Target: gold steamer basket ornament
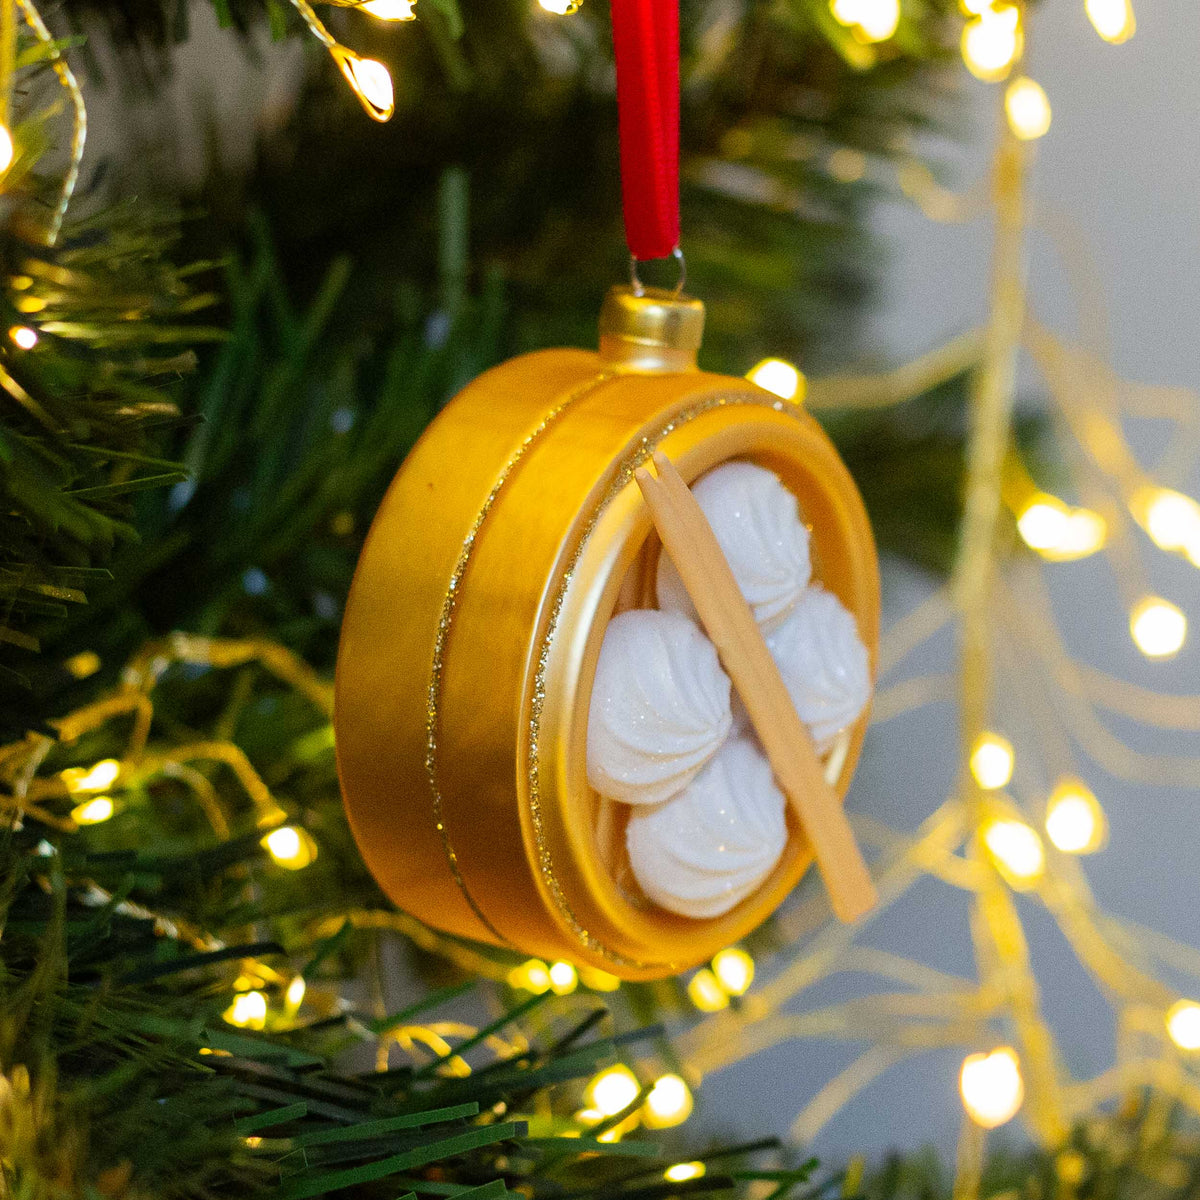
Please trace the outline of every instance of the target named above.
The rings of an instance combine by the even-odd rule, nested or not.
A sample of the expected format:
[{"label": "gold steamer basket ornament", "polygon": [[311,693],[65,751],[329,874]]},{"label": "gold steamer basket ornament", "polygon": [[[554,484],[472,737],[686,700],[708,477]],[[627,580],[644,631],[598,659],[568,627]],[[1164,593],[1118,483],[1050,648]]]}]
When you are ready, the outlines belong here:
[{"label": "gold steamer basket ornament", "polygon": [[[812,853],[791,812],[787,846],[776,867],[756,891],[719,918],[694,920],[662,910],[620,886],[625,806],[603,803],[586,781],[587,723],[593,680],[606,625],[617,611],[652,606],[660,543],[633,473],[661,449],[689,483],[721,463],[741,458],[771,469],[794,494],[811,532],[813,575],[853,613],[875,669],[879,620],[879,573],[873,539],[858,490],[829,439],[807,412],[742,379],[706,373],[695,366],[705,317],[700,301],[653,289],[613,288],[602,307],[599,352],[560,348],[528,354],[491,369],[461,391],[431,424],[400,468],[373,523],[352,585],[341,636],[335,708],[339,771],[350,823],[367,864],[395,904],[438,930],[548,958],[567,958],[632,980],[660,978],[687,969],[741,938],[771,914],[811,865]],[[843,797],[859,754],[867,718],[864,712],[825,759],[826,776]]]}]

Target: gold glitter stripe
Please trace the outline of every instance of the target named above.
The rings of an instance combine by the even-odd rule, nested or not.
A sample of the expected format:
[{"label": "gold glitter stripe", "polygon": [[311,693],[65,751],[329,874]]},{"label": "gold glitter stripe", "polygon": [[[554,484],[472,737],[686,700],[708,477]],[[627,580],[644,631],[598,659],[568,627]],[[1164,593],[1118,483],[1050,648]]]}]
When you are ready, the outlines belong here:
[{"label": "gold glitter stripe", "polygon": [[486,929],[504,945],[512,948],[512,943],[497,930],[470,893],[461,874],[456,853],[443,819],[443,802],[437,771],[437,738],[446,645],[458,599],[459,587],[470,560],[476,538],[503,488],[513,471],[534,443],[570,406],[613,377],[611,373],[602,371],[566,397],[558,406],[551,410],[524,440],[502,470],[481,508],[464,542],[450,578],[438,625],[433,654],[427,704],[425,766],[431,792],[434,820],[451,874],[472,911]]},{"label": "gold glitter stripe", "polygon": [[552,641],[574,570],[600,518],[609,504],[632,480],[634,471],[650,457],[662,440],[679,427],[716,408],[732,406],[767,407],[800,420],[800,410],[776,399],[758,398],[748,394],[711,396],[670,416],[653,434],[641,438],[635,449],[622,460],[615,478],[584,526],[582,535],[568,562],[552,602],[546,632],[540,648],[531,704],[530,737],[526,766],[530,795],[531,818],[538,850],[540,872],[559,912],[584,947],[613,964],[642,969],[663,967],[679,970],[678,964],[647,963],[624,956],[601,943],[585,928],[572,909],[555,874],[551,851],[546,837],[540,799],[539,736],[545,697],[545,678]]}]

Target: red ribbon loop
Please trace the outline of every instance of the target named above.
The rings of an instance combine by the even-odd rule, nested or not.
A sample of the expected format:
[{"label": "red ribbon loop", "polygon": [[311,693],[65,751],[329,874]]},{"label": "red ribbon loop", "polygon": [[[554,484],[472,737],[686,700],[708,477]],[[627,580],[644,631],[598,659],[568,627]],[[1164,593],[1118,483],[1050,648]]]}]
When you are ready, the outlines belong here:
[{"label": "red ribbon loop", "polygon": [[614,47],[616,60],[623,204],[627,242],[632,256],[639,260],[670,256],[679,243],[679,27],[678,0],[611,0]]}]

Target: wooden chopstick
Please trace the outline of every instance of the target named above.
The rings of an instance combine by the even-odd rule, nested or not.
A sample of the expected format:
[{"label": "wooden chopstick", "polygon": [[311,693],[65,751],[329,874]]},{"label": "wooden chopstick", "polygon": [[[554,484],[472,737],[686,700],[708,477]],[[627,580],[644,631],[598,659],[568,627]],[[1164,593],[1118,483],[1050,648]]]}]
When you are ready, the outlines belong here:
[{"label": "wooden chopstick", "polygon": [[877,904],[877,893],[838,796],[825,779],[823,769],[809,733],[797,713],[780,674],[702,509],[669,459],[660,451],[652,457],[659,474],[657,480],[644,466],[634,473],[665,549],[670,556],[735,688],[744,704],[778,782],[810,842],[835,913],[842,922],[853,922]]}]

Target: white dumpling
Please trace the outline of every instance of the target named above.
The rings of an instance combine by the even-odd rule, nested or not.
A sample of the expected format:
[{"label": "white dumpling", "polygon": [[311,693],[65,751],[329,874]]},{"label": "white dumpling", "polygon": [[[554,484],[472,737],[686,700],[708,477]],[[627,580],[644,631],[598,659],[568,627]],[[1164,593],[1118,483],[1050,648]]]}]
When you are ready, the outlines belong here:
[{"label": "white dumpling", "polygon": [[726,740],[731,728],[730,681],[719,664],[716,650],[692,621],[677,613],[636,609],[616,616],[606,627],[590,702],[587,749],[587,780],[602,795],[631,804],[657,804],[682,790]]},{"label": "white dumpling", "polygon": [[869,657],[853,616],[832,593],[816,586],[807,589],[783,624],[765,638],[799,716],[810,731],[819,753],[827,752],[838,735],[862,715],[872,692]]},{"label": "white dumpling", "polygon": [[761,885],[780,859],[788,838],[784,797],[774,781],[769,764],[757,745],[747,739],[731,739],[682,794],[660,805],[635,809],[629,818],[626,839],[631,869],[644,894],[664,909],[691,918],[714,918],[727,912]]},{"label": "white dumpling", "polygon": [[[744,596],[763,630],[776,627],[792,609],[811,578],[810,534],[800,517],[796,498],[771,471],[747,462],[735,461],[721,465],[701,477],[691,489],[706,516]],[[695,611],[680,577],[668,554],[661,553],[657,573],[657,597],[659,608],[677,611],[695,619]]]}]

